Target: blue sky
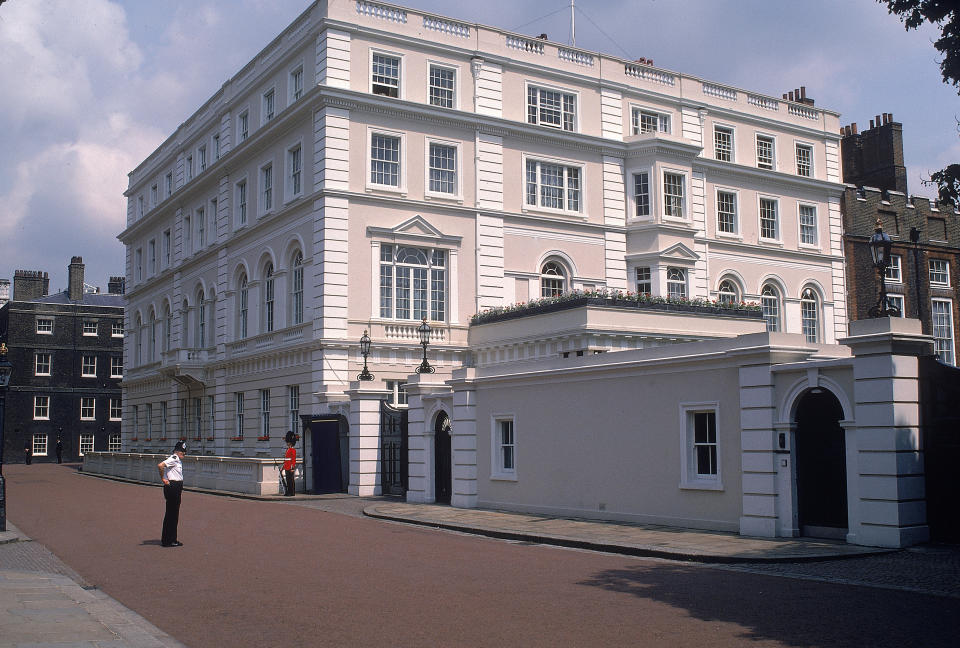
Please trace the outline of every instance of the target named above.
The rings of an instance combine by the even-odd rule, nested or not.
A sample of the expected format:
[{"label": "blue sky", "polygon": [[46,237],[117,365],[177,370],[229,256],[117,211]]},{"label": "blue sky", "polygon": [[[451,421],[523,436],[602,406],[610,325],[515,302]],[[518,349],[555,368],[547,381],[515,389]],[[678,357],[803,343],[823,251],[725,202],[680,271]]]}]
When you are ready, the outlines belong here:
[{"label": "blue sky", "polygon": [[[53,292],[66,286],[66,268],[72,255],[84,256],[88,283],[106,287],[107,276],[124,273],[124,251],[116,237],[125,224],[127,174],[223,83],[310,5],[308,0],[9,0],[0,7],[0,134],[0,278],[11,278],[15,269],[48,270]],[[910,193],[932,195],[920,182],[921,176],[960,159],[956,115],[960,117],[960,96],[941,82],[932,26],[908,34],[896,18],[873,0],[576,0],[576,46],[629,58],[652,57],[656,66],[775,96],[803,85],[819,106],[840,112],[843,125],[856,121],[863,130],[874,116],[887,111],[904,124],[905,153]],[[570,42],[569,0],[453,2],[446,0],[410,0],[403,5],[533,35],[546,32],[554,42]]]}]

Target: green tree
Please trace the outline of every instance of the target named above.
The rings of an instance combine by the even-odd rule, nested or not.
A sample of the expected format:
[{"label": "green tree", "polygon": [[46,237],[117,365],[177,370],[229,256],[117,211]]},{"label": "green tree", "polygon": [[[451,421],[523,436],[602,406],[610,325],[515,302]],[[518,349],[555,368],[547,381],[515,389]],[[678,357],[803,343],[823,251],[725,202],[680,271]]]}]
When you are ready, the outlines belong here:
[{"label": "green tree", "polygon": [[[897,15],[907,30],[915,29],[927,22],[936,25],[941,31],[940,37],[933,45],[942,55],[940,66],[943,82],[956,87],[960,95],[960,14],[957,0],[876,0],[881,4],[885,4],[891,14]],[[952,164],[932,174],[928,184],[937,185],[940,200],[956,205],[960,200],[960,164]]]}]

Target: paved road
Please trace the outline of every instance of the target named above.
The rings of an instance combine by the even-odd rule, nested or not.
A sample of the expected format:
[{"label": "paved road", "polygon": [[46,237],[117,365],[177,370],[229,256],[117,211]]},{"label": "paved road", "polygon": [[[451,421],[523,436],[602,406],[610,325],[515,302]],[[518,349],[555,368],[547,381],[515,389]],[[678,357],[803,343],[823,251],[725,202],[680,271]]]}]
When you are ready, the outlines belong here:
[{"label": "paved road", "polygon": [[916,593],[815,581],[508,542],[376,521],[305,506],[184,493],[180,549],[159,547],[162,494],[157,488],[84,477],[61,465],[7,466],[9,516],[26,534],[46,545],[77,574],[189,646],[337,645],[458,646],[737,646],[954,646],[960,599]]}]

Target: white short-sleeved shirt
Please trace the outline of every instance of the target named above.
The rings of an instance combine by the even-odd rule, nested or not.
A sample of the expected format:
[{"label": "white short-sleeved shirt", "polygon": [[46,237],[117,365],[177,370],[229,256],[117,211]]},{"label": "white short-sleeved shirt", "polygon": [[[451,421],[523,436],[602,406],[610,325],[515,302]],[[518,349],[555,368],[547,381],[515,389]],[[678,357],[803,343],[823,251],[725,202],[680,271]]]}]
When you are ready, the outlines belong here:
[{"label": "white short-sleeved shirt", "polygon": [[162,462],[165,467],[165,477],[170,481],[183,481],[182,461],[179,456],[173,454]]}]

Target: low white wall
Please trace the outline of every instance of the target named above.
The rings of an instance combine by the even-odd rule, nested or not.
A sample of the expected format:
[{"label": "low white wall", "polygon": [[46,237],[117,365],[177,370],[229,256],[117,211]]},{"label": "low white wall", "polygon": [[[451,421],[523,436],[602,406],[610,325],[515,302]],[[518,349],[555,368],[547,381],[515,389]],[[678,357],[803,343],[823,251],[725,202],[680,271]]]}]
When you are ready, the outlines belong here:
[{"label": "low white wall", "polygon": [[[185,486],[206,489],[257,495],[279,495],[278,473],[282,463],[272,458],[254,458],[187,455],[183,460]],[[166,458],[167,454],[122,453],[112,452],[88,452],[84,454],[83,469],[84,473],[119,477],[147,483],[159,483],[158,463]],[[302,461],[298,466],[296,483],[297,492],[303,492]]]}]

